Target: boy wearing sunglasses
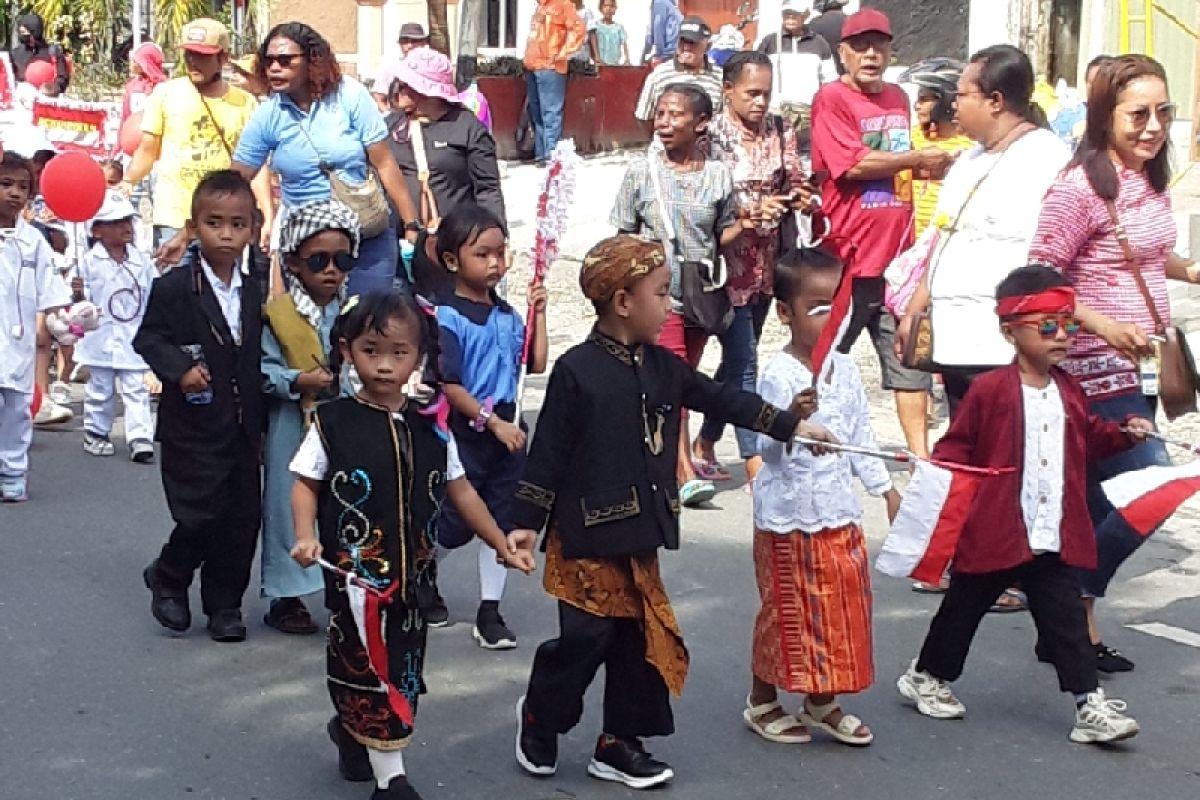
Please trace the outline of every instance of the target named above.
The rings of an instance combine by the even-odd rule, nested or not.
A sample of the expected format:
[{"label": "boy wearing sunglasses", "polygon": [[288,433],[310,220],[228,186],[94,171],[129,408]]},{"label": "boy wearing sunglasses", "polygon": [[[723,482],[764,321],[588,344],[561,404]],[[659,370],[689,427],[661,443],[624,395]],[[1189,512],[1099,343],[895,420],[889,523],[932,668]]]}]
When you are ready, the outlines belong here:
[{"label": "boy wearing sunglasses", "polygon": [[287,275],[285,292],[267,303],[262,338],[262,372],[269,426],[265,445],[261,571],[261,592],[271,601],[264,623],[286,634],[314,634],[318,629],[302,598],[324,588],[319,570],[301,568],[289,555],[294,542],[291,496],[294,478],[288,466],[304,435],[317,402],[337,396],[338,378],[328,368],[332,329],[343,305],[347,275],[354,265],[361,240],[357,216],[341,202],[329,198],[289,209],[280,229],[280,253]]},{"label": "boy wearing sunglasses", "polygon": [[1076,380],[1058,366],[1066,357],[1079,323],[1075,316],[1075,294],[1061,274],[1045,266],[1026,266],[1013,271],[996,289],[1001,332],[1017,351],[1013,364],[981,375],[972,384],[948,433],[933,450],[935,460],[1008,470],[982,480],[963,527],[954,557],[952,579],[918,657],[898,680],[898,689],[925,716],[941,719],[963,718],[966,710],[949,685],[960,676],[977,626],[1006,587],[1019,583],[1026,592],[1037,632],[1039,657],[1055,665],[1061,690],[1072,694],[1077,709],[1070,740],[1084,744],[1126,740],[1139,732],[1138,723],[1124,713],[1125,703],[1107,698],[1099,684],[1095,653],[1089,639],[1077,571],[1095,566],[1097,555],[1095,536],[1088,513],[1085,478],[1088,464],[1134,446],[1153,430],[1152,423],[1139,417],[1113,423],[1088,414],[1086,397]]}]

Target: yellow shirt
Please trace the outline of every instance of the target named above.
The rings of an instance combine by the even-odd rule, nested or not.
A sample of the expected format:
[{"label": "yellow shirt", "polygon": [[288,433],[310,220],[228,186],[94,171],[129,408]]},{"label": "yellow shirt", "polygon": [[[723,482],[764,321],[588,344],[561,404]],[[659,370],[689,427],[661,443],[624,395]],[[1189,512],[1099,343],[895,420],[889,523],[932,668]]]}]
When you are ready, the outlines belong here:
[{"label": "yellow shirt", "polygon": [[[942,181],[914,179],[912,183],[914,210],[914,236],[919,237],[932,220],[940,191]],[[970,138],[962,134],[946,139],[928,139],[920,125],[914,125],[912,131],[912,150],[918,150],[931,146],[941,149],[956,155],[972,147],[974,143]]]},{"label": "yellow shirt", "polygon": [[144,108],[142,131],[161,138],[160,154],[155,174],[156,180],[153,198],[153,225],[181,228],[190,217],[192,195],[200,180],[210,171],[230,168],[231,157],[241,133],[258,105],[253,96],[241,89],[231,86],[223,98],[203,98],[187,77],[167,81],[155,87]]}]

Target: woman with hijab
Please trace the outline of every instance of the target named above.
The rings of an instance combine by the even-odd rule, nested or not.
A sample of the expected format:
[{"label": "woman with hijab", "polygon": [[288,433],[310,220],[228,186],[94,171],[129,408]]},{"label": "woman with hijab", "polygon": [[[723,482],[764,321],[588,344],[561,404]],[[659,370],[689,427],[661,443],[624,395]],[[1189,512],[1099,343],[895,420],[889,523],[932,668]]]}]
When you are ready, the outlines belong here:
[{"label": "woman with hijab", "polygon": [[43,61],[51,64],[55,71],[55,78],[52,82],[57,94],[65,93],[70,81],[70,67],[66,54],[58,43],[48,43],[45,37],[45,25],[42,17],[35,13],[20,16],[16,19],[18,43],[10,52],[15,81],[22,82],[26,80],[26,70],[34,62]]},{"label": "woman with hijab", "polygon": [[131,115],[141,112],[154,87],[168,79],[163,69],[164,54],[160,47],[152,42],[144,42],[130,53],[130,79],[125,83],[120,121],[122,126]]}]

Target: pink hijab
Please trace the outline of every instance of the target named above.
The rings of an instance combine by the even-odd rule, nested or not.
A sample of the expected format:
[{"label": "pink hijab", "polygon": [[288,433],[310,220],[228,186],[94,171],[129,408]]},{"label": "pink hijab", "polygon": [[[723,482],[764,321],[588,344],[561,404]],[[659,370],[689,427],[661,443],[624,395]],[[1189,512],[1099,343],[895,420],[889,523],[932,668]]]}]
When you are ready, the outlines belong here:
[{"label": "pink hijab", "polygon": [[160,47],[152,42],[144,42],[130,54],[131,61],[139,66],[143,71],[145,78],[149,80],[151,84],[156,85],[165,81],[167,77],[163,70],[164,54]]}]

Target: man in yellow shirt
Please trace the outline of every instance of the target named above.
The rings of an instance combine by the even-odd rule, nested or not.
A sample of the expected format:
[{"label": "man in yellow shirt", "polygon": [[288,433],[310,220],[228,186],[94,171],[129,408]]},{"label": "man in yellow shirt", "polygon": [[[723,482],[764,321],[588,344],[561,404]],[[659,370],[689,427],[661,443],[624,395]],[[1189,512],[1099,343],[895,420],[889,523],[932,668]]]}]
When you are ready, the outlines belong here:
[{"label": "man in yellow shirt", "polygon": [[[154,247],[159,247],[177,234],[189,219],[192,195],[200,180],[211,171],[230,168],[233,153],[241,133],[257,106],[255,98],[245,91],[229,84],[221,72],[229,58],[230,40],[228,29],[216,20],[201,18],[188,23],[181,31],[180,46],[187,71],[187,76],[166,81],[154,88],[143,113],[141,142],[125,174],[124,187],[127,191],[146,177],[157,163],[153,200]],[[269,204],[262,210],[269,215]]]}]

